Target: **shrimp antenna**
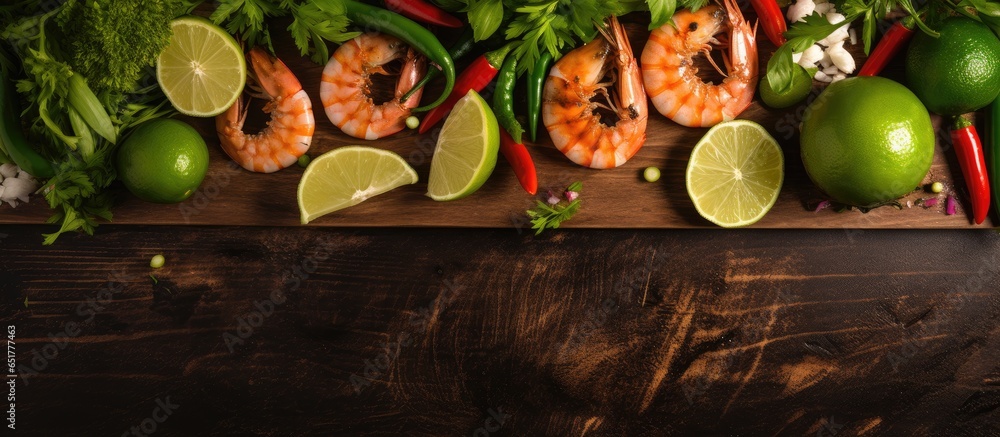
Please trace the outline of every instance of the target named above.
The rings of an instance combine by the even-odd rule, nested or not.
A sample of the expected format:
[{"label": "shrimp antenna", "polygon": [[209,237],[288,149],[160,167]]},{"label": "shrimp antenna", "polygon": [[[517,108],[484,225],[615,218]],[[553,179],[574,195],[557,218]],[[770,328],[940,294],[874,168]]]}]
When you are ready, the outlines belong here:
[{"label": "shrimp antenna", "polygon": [[[596,21],[594,21],[595,26],[598,31],[616,50],[619,49],[617,42],[611,34],[607,28],[608,24],[606,23],[599,23]],[[611,15],[610,20],[616,20],[616,16]]]}]

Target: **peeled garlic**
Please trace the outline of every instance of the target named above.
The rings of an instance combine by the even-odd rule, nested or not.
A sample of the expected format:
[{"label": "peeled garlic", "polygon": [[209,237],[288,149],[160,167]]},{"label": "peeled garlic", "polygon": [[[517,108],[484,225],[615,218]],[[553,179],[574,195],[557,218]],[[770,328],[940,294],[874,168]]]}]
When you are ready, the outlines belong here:
[{"label": "peeled garlic", "polygon": [[839,42],[830,47],[827,52],[831,60],[836,67],[847,74],[853,73],[856,67],[856,63],[853,57],[844,47],[844,41],[839,41]]},{"label": "peeled garlic", "polygon": [[816,10],[816,3],[812,0],[799,0],[787,8],[787,18],[792,22],[803,21],[804,17],[811,15]]}]

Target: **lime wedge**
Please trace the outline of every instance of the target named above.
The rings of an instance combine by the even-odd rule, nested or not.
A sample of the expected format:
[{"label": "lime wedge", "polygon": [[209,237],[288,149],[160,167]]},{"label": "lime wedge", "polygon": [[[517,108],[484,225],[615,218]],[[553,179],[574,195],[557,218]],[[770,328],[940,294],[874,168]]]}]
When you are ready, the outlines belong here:
[{"label": "lime wedge", "polygon": [[714,125],[694,147],[686,171],[686,184],[688,193],[697,210],[702,217],[722,227],[738,227],[753,224],[763,217],[775,203],[783,183],[784,165],[782,150],[770,134],[757,123],[744,120],[734,120]]},{"label": "lime wedge", "polygon": [[298,186],[297,197],[302,224],[305,224],[323,215],[358,204],[370,198],[404,185],[417,183],[418,178],[416,172],[398,155],[389,151],[363,146],[348,146],[332,150],[311,161],[304,173]]},{"label": "lime wedge", "polygon": [[455,200],[470,195],[481,187],[493,172],[496,164],[499,147],[499,130],[496,117],[483,98],[471,89],[455,106],[446,120],[439,135],[431,164],[427,195],[437,201]]},{"label": "lime wedge", "polygon": [[157,80],[169,101],[182,114],[199,117],[210,117],[218,115],[232,106],[243,90],[246,78],[246,65],[244,55],[236,40],[223,29],[200,17],[183,17],[171,21],[172,34],[169,44],[157,58]]}]

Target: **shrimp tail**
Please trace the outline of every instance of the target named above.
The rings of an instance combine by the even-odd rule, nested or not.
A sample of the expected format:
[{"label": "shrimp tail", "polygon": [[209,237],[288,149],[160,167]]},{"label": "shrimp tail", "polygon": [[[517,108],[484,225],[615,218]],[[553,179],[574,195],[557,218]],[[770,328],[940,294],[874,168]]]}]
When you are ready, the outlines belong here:
[{"label": "shrimp tail", "polygon": [[254,47],[249,53],[252,70],[257,79],[257,83],[261,86],[266,94],[271,97],[286,95],[288,90],[295,90],[302,89],[301,84],[288,67],[279,59],[270,55],[267,51],[260,47]]}]

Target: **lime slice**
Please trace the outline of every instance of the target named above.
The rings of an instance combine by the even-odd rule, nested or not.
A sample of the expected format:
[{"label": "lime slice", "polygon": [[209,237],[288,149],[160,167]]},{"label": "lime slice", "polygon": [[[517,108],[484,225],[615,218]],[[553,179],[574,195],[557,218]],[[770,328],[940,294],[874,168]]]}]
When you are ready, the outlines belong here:
[{"label": "lime slice", "polygon": [[323,215],[358,204],[370,198],[404,185],[417,183],[418,178],[416,172],[398,155],[392,152],[364,146],[348,146],[332,150],[311,161],[304,173],[298,186],[297,197],[302,223],[305,224]]},{"label": "lime slice", "polygon": [[686,171],[686,184],[688,193],[697,210],[702,217],[722,227],[737,227],[753,224],[763,217],[775,203],[783,182],[784,162],[782,151],[772,136],[759,124],[744,120],[734,120],[718,124],[709,130],[693,149]]},{"label": "lime slice", "polygon": [[200,117],[210,117],[218,115],[232,106],[243,90],[246,78],[246,62],[240,46],[225,30],[200,17],[183,17],[171,21],[172,35],[169,43],[157,59],[157,80],[169,101],[182,114]]},{"label": "lime slice", "polygon": [[494,170],[499,148],[499,130],[496,117],[483,98],[471,89],[455,106],[446,120],[440,133],[431,164],[427,195],[437,201],[455,200],[470,195],[482,186]]}]

